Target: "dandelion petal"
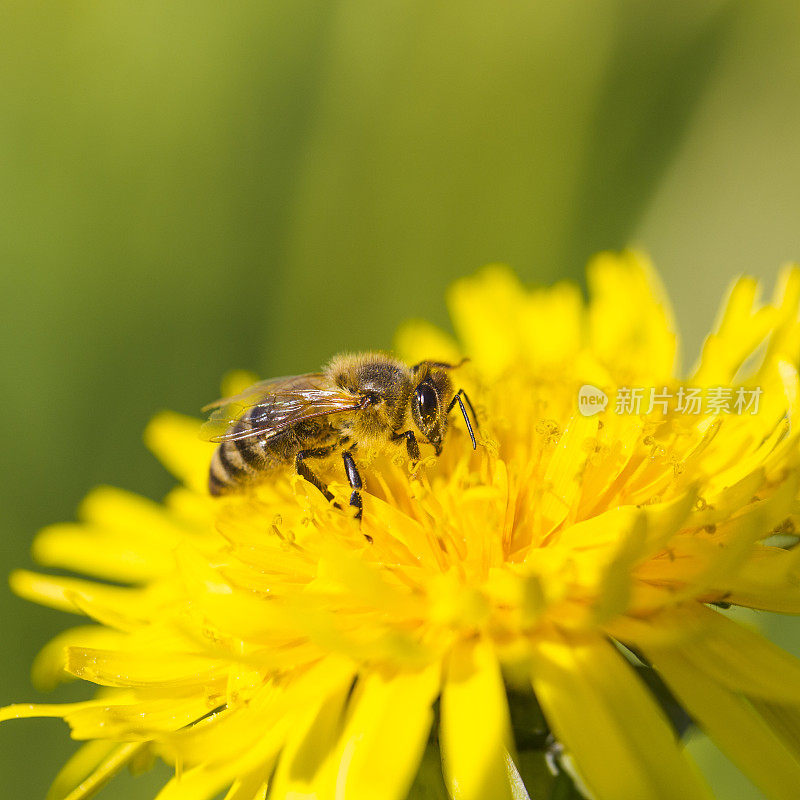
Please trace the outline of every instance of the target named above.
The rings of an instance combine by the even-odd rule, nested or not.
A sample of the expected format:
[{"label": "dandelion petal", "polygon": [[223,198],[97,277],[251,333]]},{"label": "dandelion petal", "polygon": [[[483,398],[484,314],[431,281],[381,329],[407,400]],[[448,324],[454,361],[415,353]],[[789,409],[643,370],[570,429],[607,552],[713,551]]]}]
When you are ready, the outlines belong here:
[{"label": "dandelion petal", "polygon": [[534,690],[552,729],[572,757],[582,777],[598,800],[618,800],[622,798],[645,798],[649,800],[708,799],[710,795],[676,742],[670,724],[646,688],[612,645],[605,640],[598,638],[588,642],[544,641],[539,645],[532,678]]},{"label": "dandelion petal", "polygon": [[484,642],[462,644],[454,649],[445,679],[441,702],[441,733],[440,738],[444,771],[448,789],[453,800],[481,800],[487,797],[511,800],[512,796],[506,763],[510,734],[507,701],[498,663],[491,646]]},{"label": "dandelion petal", "polygon": [[800,763],[784,745],[766,721],[746,699],[732,691],[670,649],[653,649],[645,652],[668,686],[688,712],[728,756],[738,764],[767,795],[778,800],[792,800],[796,798],[800,781]]},{"label": "dandelion petal", "polygon": [[337,796],[353,800],[403,800],[406,796],[424,751],[433,718],[432,705],[439,688],[438,670],[427,670],[420,673],[385,677],[378,673],[368,676],[357,690],[352,712],[342,736],[342,755],[337,782]]}]

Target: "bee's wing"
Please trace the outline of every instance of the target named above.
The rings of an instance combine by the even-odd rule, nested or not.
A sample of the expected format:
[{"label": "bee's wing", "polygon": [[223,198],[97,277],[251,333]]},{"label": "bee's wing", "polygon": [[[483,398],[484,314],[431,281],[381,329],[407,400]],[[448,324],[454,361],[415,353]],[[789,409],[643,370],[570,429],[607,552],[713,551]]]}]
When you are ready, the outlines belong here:
[{"label": "bee's wing", "polygon": [[[256,404],[275,388],[283,387],[298,386],[304,382],[324,378],[320,373],[313,373],[293,376],[287,376],[267,379],[256,383],[248,387],[238,394],[221,398],[202,407],[203,413],[216,409],[237,408],[241,411]],[[216,417],[217,413],[211,415]]]},{"label": "bee's wing", "polygon": [[216,409],[202,428],[203,437],[213,442],[235,441],[257,436],[268,438],[299,422],[310,418],[358,409],[364,407],[365,399],[339,389],[320,373],[309,374],[268,380],[255,384],[240,394],[219,400],[207,406],[206,410]]}]

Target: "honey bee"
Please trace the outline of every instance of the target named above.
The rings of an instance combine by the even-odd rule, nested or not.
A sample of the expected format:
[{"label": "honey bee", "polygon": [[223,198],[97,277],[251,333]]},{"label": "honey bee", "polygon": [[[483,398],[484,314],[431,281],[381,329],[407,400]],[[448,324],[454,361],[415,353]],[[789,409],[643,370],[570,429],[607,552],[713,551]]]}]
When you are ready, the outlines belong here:
[{"label": "honey bee", "polygon": [[411,367],[383,353],[343,354],[333,358],[323,372],[271,379],[255,384],[241,394],[214,402],[203,410],[216,409],[204,427],[206,438],[219,444],[210,464],[208,487],[211,495],[220,495],[267,476],[292,469],[320,491],[330,503],[334,497],[316,470],[328,471],[340,456],[351,490],[350,505],[361,518],[363,484],[356,462],[356,453],[367,455],[403,445],[413,466],[421,459],[419,441],[432,445],[437,456],[441,453],[450,411],[458,404],[475,450],[476,441],[467,407],[478,427],[473,407],[463,389],[454,390],[449,372],[461,365],[425,360]]}]

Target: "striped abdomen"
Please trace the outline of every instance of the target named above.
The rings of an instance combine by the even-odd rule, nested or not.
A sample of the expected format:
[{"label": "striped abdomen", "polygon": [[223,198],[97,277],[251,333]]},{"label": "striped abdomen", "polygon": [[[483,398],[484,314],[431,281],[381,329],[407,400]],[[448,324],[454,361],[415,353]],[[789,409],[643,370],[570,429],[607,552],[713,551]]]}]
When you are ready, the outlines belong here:
[{"label": "striped abdomen", "polygon": [[280,469],[293,467],[296,456],[304,448],[311,450],[330,447],[337,438],[336,429],[325,419],[319,420],[312,418],[300,419],[281,430],[269,425],[277,416],[275,403],[266,402],[250,409],[229,429],[229,435],[245,434],[237,438],[228,438],[222,441],[212,457],[209,474],[209,491],[211,495],[219,495],[242,486],[269,473]]},{"label": "striped abdomen", "polygon": [[222,441],[212,457],[209,473],[209,491],[211,495],[218,495],[247,483],[266,469],[268,464],[274,464],[274,458],[269,458],[270,450],[267,437],[259,434],[256,429],[264,414],[264,406],[256,405],[250,409],[229,428],[229,434],[250,434],[234,440],[229,439]]},{"label": "striped abdomen", "polygon": [[208,487],[211,495],[218,495],[242,485],[263,472],[271,460],[267,458],[266,441],[260,437],[251,437],[234,441],[226,441],[220,444],[213,456],[210,467]]}]

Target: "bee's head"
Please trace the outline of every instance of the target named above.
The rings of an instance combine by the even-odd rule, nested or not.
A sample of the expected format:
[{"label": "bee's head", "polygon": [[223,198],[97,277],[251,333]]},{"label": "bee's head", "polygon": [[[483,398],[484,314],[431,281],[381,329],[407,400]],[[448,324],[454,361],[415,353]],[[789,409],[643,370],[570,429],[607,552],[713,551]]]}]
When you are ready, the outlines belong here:
[{"label": "bee's head", "polygon": [[423,361],[413,367],[414,388],[411,400],[411,413],[414,424],[429,443],[433,445],[438,455],[441,449],[443,437],[446,429],[448,410],[454,394],[453,385],[449,375],[451,365],[428,361]]}]

